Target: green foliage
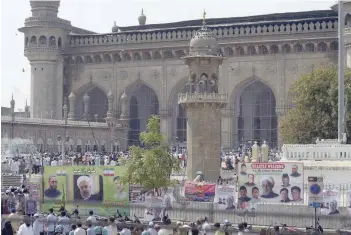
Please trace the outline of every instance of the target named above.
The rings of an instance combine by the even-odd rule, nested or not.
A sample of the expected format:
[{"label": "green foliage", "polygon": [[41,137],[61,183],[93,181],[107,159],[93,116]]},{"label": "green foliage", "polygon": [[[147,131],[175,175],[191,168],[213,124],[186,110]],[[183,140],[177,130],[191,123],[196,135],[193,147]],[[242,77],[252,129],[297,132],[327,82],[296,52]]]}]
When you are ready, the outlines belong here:
[{"label": "green foliage", "polygon": [[[325,139],[336,139],[338,130],[338,78],[337,69],[334,67],[326,67],[301,76],[293,85],[290,91],[293,96],[293,102],[296,107],[288,111],[288,112],[282,119],[279,126],[279,131],[284,143],[295,144],[309,144],[313,142],[318,138]],[[345,96],[348,100],[348,110],[351,110],[351,84],[350,80],[351,74],[351,70],[345,70]],[[348,115],[347,128],[351,126],[350,115]]]},{"label": "green foliage", "polygon": [[164,138],[160,132],[160,118],[157,116],[151,116],[148,121],[146,131],[140,134],[140,141],[145,144],[145,148],[141,148],[137,146],[130,147],[131,155],[130,159],[124,161],[124,163],[127,169],[125,174],[121,178],[122,183],[128,183],[142,185],[147,189],[161,188],[170,186],[174,183],[170,178],[172,171],[179,172],[181,169],[179,160],[169,155],[169,149],[164,140]]}]

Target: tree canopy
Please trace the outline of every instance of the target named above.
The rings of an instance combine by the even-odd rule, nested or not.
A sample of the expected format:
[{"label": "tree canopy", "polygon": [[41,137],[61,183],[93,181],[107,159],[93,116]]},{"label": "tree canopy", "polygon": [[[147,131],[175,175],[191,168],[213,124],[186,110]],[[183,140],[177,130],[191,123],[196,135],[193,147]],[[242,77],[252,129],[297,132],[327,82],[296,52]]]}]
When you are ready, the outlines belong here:
[{"label": "tree canopy", "polygon": [[[338,129],[338,73],[336,67],[326,67],[324,68],[318,69],[313,72],[303,75],[295,82],[289,92],[291,93],[295,107],[287,112],[287,113],[282,119],[279,125],[279,131],[283,141],[283,143],[292,144],[312,144],[317,138],[324,139],[337,139]],[[351,81],[347,78],[351,78],[351,70],[345,70],[345,99],[347,96],[347,109],[351,111]],[[346,128],[351,127],[350,116],[348,113],[347,118]]]},{"label": "tree canopy", "polygon": [[130,147],[131,157],[124,162],[126,168],[126,172],[121,178],[121,182],[145,186],[146,189],[152,189],[166,187],[173,185],[173,181],[169,178],[173,171],[178,172],[181,170],[180,165],[180,160],[169,154],[169,148],[162,135],[160,132],[160,118],[157,116],[151,116],[148,121],[146,131],[140,134],[140,141],[144,144],[144,148],[134,146]]}]

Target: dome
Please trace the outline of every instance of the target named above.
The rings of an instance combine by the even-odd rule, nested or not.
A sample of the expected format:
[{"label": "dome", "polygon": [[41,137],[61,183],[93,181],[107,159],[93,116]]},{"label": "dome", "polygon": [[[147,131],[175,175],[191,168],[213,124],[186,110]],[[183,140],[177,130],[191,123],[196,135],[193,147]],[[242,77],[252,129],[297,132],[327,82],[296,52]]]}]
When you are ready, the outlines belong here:
[{"label": "dome", "polygon": [[71,99],[76,97],[74,93],[72,91],[69,96],[70,100]]},{"label": "dome", "polygon": [[112,100],[113,96],[112,90],[110,90],[107,96],[110,100],[111,98]]},{"label": "dome", "polygon": [[112,28],[112,32],[118,32],[119,29],[117,25],[116,26],[116,21],[114,21],[114,24]]},{"label": "dome", "polygon": [[146,17],[143,13],[143,8],[141,14],[138,18],[139,24],[140,25],[145,25],[146,21]]},{"label": "dome", "polygon": [[218,56],[219,54],[219,46],[216,38],[213,34],[210,29],[208,29],[204,24],[201,29],[197,31],[190,41],[190,55],[211,55]]},{"label": "dome", "polygon": [[124,91],[121,97],[121,100],[127,100],[127,96],[125,92],[126,91]]}]

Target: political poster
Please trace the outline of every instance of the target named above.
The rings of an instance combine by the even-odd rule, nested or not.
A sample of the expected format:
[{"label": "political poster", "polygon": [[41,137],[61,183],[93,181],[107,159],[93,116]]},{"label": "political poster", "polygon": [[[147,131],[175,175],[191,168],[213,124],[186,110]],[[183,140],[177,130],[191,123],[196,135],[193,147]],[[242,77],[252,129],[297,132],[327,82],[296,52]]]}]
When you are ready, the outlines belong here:
[{"label": "political poster", "polygon": [[190,201],[209,202],[213,202],[214,200],[215,194],[216,184],[203,182],[199,182],[187,181],[186,183],[185,181],[184,192],[186,200]]},{"label": "political poster", "polygon": [[150,222],[151,221],[161,221],[161,220],[163,216],[168,214],[168,212],[172,210],[174,201],[175,201],[173,194],[174,189],[170,187],[171,188],[165,188],[150,190],[145,193],[145,201],[144,201],[146,208],[144,214],[144,221]]},{"label": "political poster", "polygon": [[303,163],[298,163],[290,162],[286,163],[282,162],[273,162],[271,163],[240,163],[238,171],[238,206],[241,205],[247,207],[255,207],[256,204],[261,202],[270,203],[294,203],[303,204],[304,186],[303,167]]},{"label": "political poster", "polygon": [[339,197],[339,191],[337,190],[323,190],[323,203],[321,209],[321,214],[324,215],[338,215],[340,214],[339,209],[340,202]]},{"label": "political poster", "polygon": [[125,168],[118,166],[113,167],[109,166],[59,166],[55,167],[51,166],[44,166],[44,187],[43,192],[44,198],[42,207],[44,212],[52,208],[57,211],[63,204],[68,211],[73,211],[73,209],[78,208],[81,215],[87,215],[90,210],[93,210],[95,214],[102,216],[114,215],[118,209],[120,213],[129,215],[129,211],[128,207],[129,203],[129,185],[123,185],[120,181],[120,177],[125,172]]},{"label": "political poster", "polygon": [[[28,181],[27,185],[29,192],[32,197],[32,199],[38,202],[41,202],[42,200],[42,192],[41,188],[42,182],[41,177],[31,176]],[[37,208],[39,212],[40,210],[40,204],[41,203],[37,203],[37,205],[39,208]]]},{"label": "political poster", "polygon": [[235,198],[236,190],[236,186],[234,185],[217,185],[215,193],[215,197],[214,201],[217,205],[217,208],[220,210],[235,210],[236,208],[235,202],[236,202]]}]

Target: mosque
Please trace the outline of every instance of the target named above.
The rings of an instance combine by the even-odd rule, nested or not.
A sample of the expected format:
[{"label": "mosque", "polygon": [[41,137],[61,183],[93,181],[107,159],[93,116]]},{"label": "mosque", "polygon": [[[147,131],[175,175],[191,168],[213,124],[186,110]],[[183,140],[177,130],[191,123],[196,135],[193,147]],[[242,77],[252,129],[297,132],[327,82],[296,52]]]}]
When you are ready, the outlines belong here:
[{"label": "mosque", "polygon": [[[142,11],[138,19],[138,25],[130,26],[119,26],[116,21],[110,32],[98,33],[75,27],[68,20],[57,17],[60,1],[47,1],[31,0],[32,16],[25,19],[24,26],[18,30],[24,34],[24,54],[31,63],[31,90],[30,105],[19,118],[14,111],[15,100],[12,99],[10,116],[2,116],[2,136],[31,138],[43,150],[55,148],[58,135],[67,137],[67,146],[72,149],[83,150],[102,147],[108,149],[124,148],[132,144],[139,144],[139,133],[145,130],[148,117],[154,114],[161,115],[161,131],[170,144],[183,143],[187,141],[187,122],[186,111],[178,102],[178,95],[189,91],[189,80],[196,79],[198,73],[191,71],[182,58],[194,49],[199,48],[211,50],[215,44],[224,60],[218,68],[219,80],[217,92],[227,94],[228,100],[226,107],[221,109],[221,144],[224,149],[236,148],[247,142],[266,142],[271,147],[279,147],[281,143],[277,130],[281,118],[293,105],[289,89],[300,76],[321,67],[337,63],[338,37],[337,31],[338,19],[338,12],[332,9],[326,10],[273,14],[244,17],[206,19],[206,26],[211,30],[215,40],[204,37],[194,37],[202,25],[202,19],[160,24],[147,24],[147,13]],[[207,61],[205,66],[212,67],[211,61]],[[345,17],[347,25],[349,17]]]}]

